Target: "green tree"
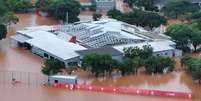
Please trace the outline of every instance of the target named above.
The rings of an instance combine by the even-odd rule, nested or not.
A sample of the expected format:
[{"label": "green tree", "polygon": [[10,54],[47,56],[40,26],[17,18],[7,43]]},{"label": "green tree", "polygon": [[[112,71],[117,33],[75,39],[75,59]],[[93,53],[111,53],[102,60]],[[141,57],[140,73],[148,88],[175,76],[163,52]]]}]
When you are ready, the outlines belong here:
[{"label": "green tree", "polygon": [[74,0],[54,0],[48,7],[48,11],[50,15],[51,16],[52,16],[58,19],[63,21],[64,23],[68,18],[68,22],[71,23],[78,21],[79,21],[79,20],[78,16],[80,12],[80,8],[81,6],[78,1]]},{"label": "green tree", "polygon": [[119,19],[122,14],[121,11],[120,11],[116,9],[111,9],[113,10],[109,10],[107,13],[107,17],[108,15],[110,18]]},{"label": "green tree", "polygon": [[158,11],[157,7],[155,7],[155,4],[154,6],[156,0],[124,0],[125,3],[129,4],[130,7],[136,6],[141,8],[142,6],[145,10],[152,11]]},{"label": "green tree", "polygon": [[133,59],[134,58],[138,57],[144,59],[145,59],[153,55],[153,48],[149,45],[144,45],[141,50],[139,47],[133,47],[125,48],[123,49],[124,53],[124,57],[127,58]]},{"label": "green tree", "polygon": [[200,12],[195,12],[191,15],[190,16],[189,20],[190,19],[201,19],[201,12],[199,11]]},{"label": "green tree", "polygon": [[11,12],[8,12],[6,13],[2,16],[0,18],[0,22],[5,25],[8,26],[12,24],[16,24],[19,20],[17,16],[13,15],[15,14]]},{"label": "green tree", "polygon": [[192,3],[188,0],[171,0],[164,6],[163,11],[166,16],[174,18],[178,18],[178,16],[183,15],[185,14],[194,12],[199,10],[199,6],[197,6]]},{"label": "green tree", "polygon": [[7,31],[7,26],[13,23],[17,23],[18,22],[18,18],[13,14],[15,13],[10,12],[7,6],[6,7],[6,2],[4,1],[0,1],[0,40],[6,37]]},{"label": "green tree", "polygon": [[188,25],[182,24],[175,24],[177,25],[172,25],[169,27],[168,28],[166,34],[170,36],[176,44],[178,46],[176,47],[185,51],[188,51],[185,49],[188,49],[188,45],[190,44],[190,39],[192,35],[193,31],[192,30]]},{"label": "green tree", "polygon": [[9,9],[15,12],[27,12],[29,8],[32,8],[32,5],[31,0],[7,0],[7,2],[6,2],[8,6]]},{"label": "green tree", "polygon": [[49,9],[49,5],[52,4],[53,1],[51,0],[38,0],[35,4],[35,5],[37,9],[38,10],[47,11]]},{"label": "green tree", "polygon": [[193,73],[192,71],[192,76],[194,80],[198,80],[200,84],[201,82],[201,66],[195,66],[194,69]]},{"label": "green tree", "polygon": [[42,73],[49,76],[49,75],[53,75],[58,73],[59,71],[60,73],[60,70],[65,68],[65,66],[64,62],[62,62],[56,59],[48,59],[50,60],[46,60],[44,64],[44,66],[42,66]]},{"label": "green tree", "polygon": [[166,18],[156,13],[151,12],[147,12],[139,10],[136,10],[130,13],[128,13],[122,14],[122,15],[119,20],[124,21],[122,22],[126,22],[130,24],[137,25],[144,27],[148,26],[149,27],[151,28],[160,26],[162,24],[166,24],[167,22]]},{"label": "green tree", "polygon": [[98,21],[102,16],[102,14],[100,13],[93,13],[92,17],[94,21]]},{"label": "green tree", "polygon": [[149,57],[145,62],[145,66],[146,72],[151,74],[152,73],[164,73],[165,70],[170,71],[172,71],[174,68],[174,62],[171,58],[167,57],[155,56],[151,56],[153,57]]},{"label": "green tree", "polygon": [[129,59],[129,58],[124,60],[123,63],[122,68],[120,68],[121,71],[123,76],[127,73],[137,73],[138,68],[140,68],[143,64],[142,59],[138,58],[140,57],[135,57],[137,58]]},{"label": "green tree", "polygon": [[197,58],[187,55],[188,56],[184,56],[182,59],[182,64],[184,64],[186,68],[187,71],[193,74],[192,75],[192,76],[194,80],[198,80],[200,84],[201,82],[200,83],[201,79],[201,58]]},{"label": "green tree", "polygon": [[193,31],[190,39],[193,46],[194,46],[194,50],[197,51],[198,44],[199,46],[201,43],[201,30],[199,30],[199,28],[195,26],[196,27],[192,27],[192,31]]},{"label": "green tree", "polygon": [[183,24],[171,25],[173,26],[168,27],[166,34],[172,37],[172,39],[176,42],[177,46],[177,48],[181,49],[185,51],[185,49],[189,48],[189,45],[193,44],[192,45],[194,46],[194,50],[196,51],[198,46],[201,44],[201,30],[199,28],[197,23],[192,24],[191,26]]},{"label": "green tree", "polygon": [[92,71],[90,72],[97,77],[101,74],[105,75],[105,72],[107,72],[110,76],[112,72],[116,67],[117,69],[118,63],[118,61],[111,59],[113,58],[109,55],[104,54],[106,55],[90,54],[85,56],[84,57],[82,63],[82,65],[85,69],[86,70]]}]

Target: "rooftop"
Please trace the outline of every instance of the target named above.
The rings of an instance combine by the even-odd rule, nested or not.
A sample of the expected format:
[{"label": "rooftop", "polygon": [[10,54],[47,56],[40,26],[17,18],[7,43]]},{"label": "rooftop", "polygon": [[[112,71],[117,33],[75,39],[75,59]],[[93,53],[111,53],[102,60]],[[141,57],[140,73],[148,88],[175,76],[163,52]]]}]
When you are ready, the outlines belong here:
[{"label": "rooftop", "polygon": [[78,54],[83,56],[94,53],[99,54],[101,55],[106,54],[113,56],[117,56],[123,54],[121,52],[111,47],[101,47],[103,48],[98,48],[92,49],[82,50],[76,51]]},{"label": "rooftop", "polygon": [[26,39],[28,40],[24,41],[34,46],[51,54],[54,55],[59,58],[65,60],[79,56],[75,51],[80,50],[87,49],[82,46],[78,44],[71,43],[67,41],[63,40],[59,38],[54,34],[50,32],[39,30],[21,30],[23,31],[18,31],[18,32],[17,36],[22,35],[30,37],[30,39]]},{"label": "rooftop", "polygon": [[60,75],[52,75],[54,76],[50,76],[50,78],[56,78],[69,79],[77,79],[77,76],[72,76]]},{"label": "rooftop", "polygon": [[137,26],[128,24],[121,21],[118,21],[114,19],[106,18],[104,18],[98,21],[95,21],[81,22],[74,25],[70,25],[60,28],[60,32],[61,31],[68,34],[72,36],[77,36],[78,40],[88,46],[90,46],[93,48],[98,48],[108,46],[112,46],[122,44],[127,44],[149,41],[151,41],[159,39],[169,39],[165,36],[163,36],[159,34],[150,32],[146,30],[142,27]]},{"label": "rooftop", "polygon": [[169,50],[173,50],[174,48],[170,45],[174,45],[175,43],[171,41],[167,40],[163,41],[165,40],[161,40],[159,41],[149,42],[145,42],[137,44],[132,44],[124,45],[114,46],[114,48],[122,52],[123,52],[123,49],[126,48],[133,47],[137,47],[141,48],[145,45],[149,45],[153,48],[153,52],[157,52]]}]

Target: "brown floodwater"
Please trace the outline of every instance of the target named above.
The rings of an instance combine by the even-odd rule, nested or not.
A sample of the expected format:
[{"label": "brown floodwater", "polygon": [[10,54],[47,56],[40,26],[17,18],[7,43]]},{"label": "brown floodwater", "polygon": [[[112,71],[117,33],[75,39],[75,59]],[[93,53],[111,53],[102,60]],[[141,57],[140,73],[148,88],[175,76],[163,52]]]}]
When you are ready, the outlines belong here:
[{"label": "brown floodwater", "polygon": [[[192,79],[191,76],[184,72],[180,66],[179,61],[177,61],[177,72],[173,72],[168,74],[162,75],[148,75],[142,74],[123,77],[109,78],[111,79],[101,78],[97,79],[93,78],[86,72],[79,69],[77,73],[82,80],[83,81],[95,85],[107,86],[128,87],[133,88],[152,89],[167,90],[174,91],[191,92],[195,95],[193,100],[188,100],[172,98],[157,97],[141,96],[137,96],[118,94],[98,93],[94,92],[74,91],[70,91],[62,89],[57,89],[49,87],[38,86],[16,85],[14,86],[8,83],[0,83],[0,101],[14,101],[12,100],[19,101],[104,101],[102,100],[109,101],[201,101],[201,85],[195,84]],[[29,51],[25,49],[16,48],[11,45],[9,37],[1,41],[0,42],[0,71],[14,71],[31,72],[40,73],[41,66],[44,60],[38,56],[34,55]],[[14,35],[16,30],[22,29],[27,26],[46,25],[52,25],[59,24],[59,22],[51,18],[39,17],[33,14],[17,14],[20,20],[18,24],[10,26],[8,36]]]}]

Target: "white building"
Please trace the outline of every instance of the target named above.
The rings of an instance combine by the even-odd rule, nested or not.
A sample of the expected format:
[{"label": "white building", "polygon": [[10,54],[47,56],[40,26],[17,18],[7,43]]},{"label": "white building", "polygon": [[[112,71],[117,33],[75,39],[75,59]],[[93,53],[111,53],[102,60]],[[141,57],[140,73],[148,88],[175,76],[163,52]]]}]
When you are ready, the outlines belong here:
[{"label": "white building", "polygon": [[73,76],[59,75],[52,75],[54,76],[49,76],[48,81],[49,84],[78,84],[78,77],[77,76]]},{"label": "white building", "polygon": [[68,42],[68,40],[63,40],[58,37],[58,36],[51,32],[46,31],[41,27],[42,30],[38,29],[36,31],[36,27],[32,27],[34,28],[28,28],[24,30],[18,31],[17,31],[16,35],[11,37],[13,39],[17,42],[18,45],[27,47],[27,48],[31,49],[32,53],[36,54],[45,58],[52,59],[57,59],[64,62],[67,67],[77,65],[77,64],[79,61],[79,55],[74,51],[86,49],[78,44],[76,44]]},{"label": "white building", "polygon": [[153,49],[153,55],[157,56],[161,56],[174,57],[181,57],[182,55],[182,51],[177,49],[175,49],[175,45],[176,45],[175,43],[169,40],[158,40],[160,41],[146,42],[136,44],[132,44],[124,45],[114,46],[115,49],[122,52],[123,53],[124,48],[134,47],[138,47],[141,48],[145,45],[150,45]]},{"label": "white building", "polygon": [[[132,25],[127,24],[123,22],[115,20],[116,19],[110,19],[106,18],[99,21],[96,21],[82,22],[75,25],[67,25],[60,28],[59,30],[72,36],[76,36],[79,41],[83,44],[87,46],[89,46],[93,48],[96,48],[108,46],[118,45],[122,44],[139,43],[147,41],[149,41],[153,40],[144,34],[149,35],[149,33],[143,29],[143,28]],[[131,27],[131,31],[129,31],[129,27]],[[158,35],[154,35],[154,37],[160,36]],[[133,31],[135,32],[130,32]]]},{"label": "white building", "polygon": [[100,21],[96,21],[80,22],[73,24],[69,25],[51,26],[46,26],[28,27],[23,30],[17,31],[16,35],[11,37],[16,43],[20,46],[26,47],[32,51],[32,53],[36,54],[42,57],[50,59],[57,59],[64,62],[67,67],[72,66],[76,66],[80,63],[80,59],[87,54],[93,53],[104,54],[109,54],[117,60],[121,60],[123,53],[123,48],[133,47],[137,47],[141,48],[145,45],[150,45],[153,49],[154,55],[167,56],[171,57],[175,56],[178,57],[182,56],[182,51],[175,49],[175,43],[171,41],[169,37],[161,33],[147,31],[141,27],[136,27],[138,26],[128,24],[123,22],[112,19],[101,19]]}]

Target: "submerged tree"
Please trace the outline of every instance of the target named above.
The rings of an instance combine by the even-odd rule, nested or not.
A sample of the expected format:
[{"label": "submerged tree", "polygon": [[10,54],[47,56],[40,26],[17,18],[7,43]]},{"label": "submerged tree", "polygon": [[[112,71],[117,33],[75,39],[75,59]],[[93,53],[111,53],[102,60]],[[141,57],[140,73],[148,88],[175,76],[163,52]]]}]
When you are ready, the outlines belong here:
[{"label": "submerged tree", "polygon": [[151,56],[153,57],[149,57],[145,62],[145,68],[147,73],[163,73],[167,71],[172,71],[174,68],[174,62],[171,58],[167,57],[155,56]]},{"label": "submerged tree", "polygon": [[191,73],[194,80],[198,80],[200,84],[201,82],[201,58],[197,58],[187,55],[188,56],[184,56],[182,59],[182,64],[184,64],[187,71]]},{"label": "submerged tree", "polygon": [[6,6],[6,2],[4,1],[0,1],[0,40],[3,38],[5,38],[7,33],[7,26],[8,26],[13,23],[14,23],[14,24],[18,22],[18,18],[14,15],[14,13],[10,11],[8,7]]},{"label": "submerged tree", "polygon": [[79,2],[75,0],[55,0],[49,4],[48,8],[48,12],[50,15],[51,16],[52,16],[58,19],[64,21],[62,22],[66,22],[68,20],[69,23],[73,23],[74,22],[79,21],[79,20],[78,16],[80,12],[80,8],[81,6]]},{"label": "submerged tree", "polygon": [[62,62],[56,59],[48,59],[50,60],[46,60],[44,64],[44,66],[42,66],[42,73],[46,75],[52,75],[56,74],[62,70],[60,69],[64,69],[65,67],[65,66],[64,62]]},{"label": "submerged tree", "polygon": [[6,3],[9,9],[15,12],[27,12],[29,8],[32,8],[32,5],[31,0],[7,0]]},{"label": "submerged tree", "polygon": [[113,58],[109,55],[104,54],[106,55],[90,54],[85,56],[84,57],[82,62],[82,66],[86,69],[90,71],[91,73],[97,77],[101,74],[105,75],[105,71],[106,72],[110,75],[111,75],[111,72],[118,66],[118,62],[116,60],[112,59]]}]

